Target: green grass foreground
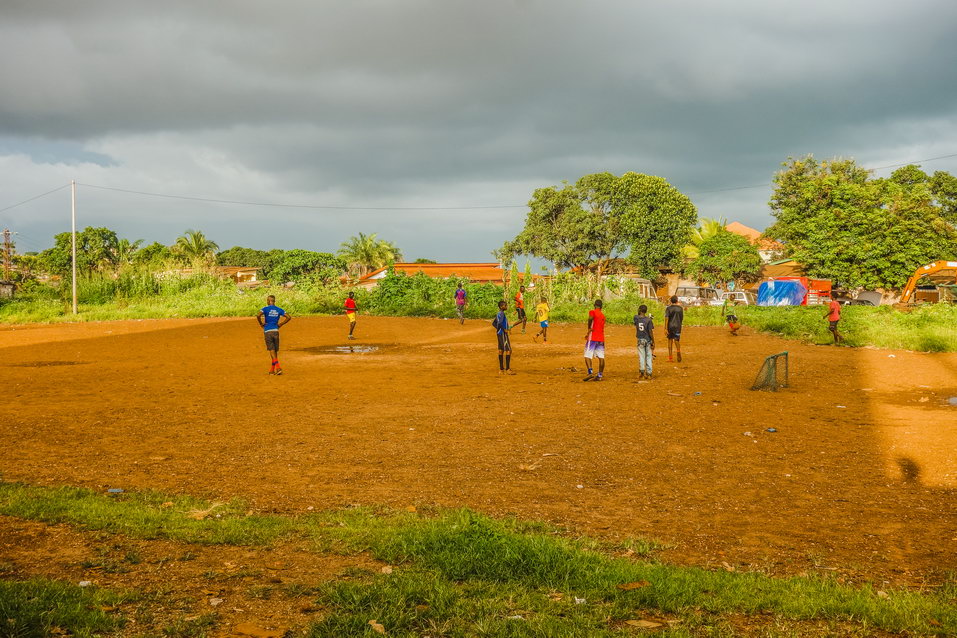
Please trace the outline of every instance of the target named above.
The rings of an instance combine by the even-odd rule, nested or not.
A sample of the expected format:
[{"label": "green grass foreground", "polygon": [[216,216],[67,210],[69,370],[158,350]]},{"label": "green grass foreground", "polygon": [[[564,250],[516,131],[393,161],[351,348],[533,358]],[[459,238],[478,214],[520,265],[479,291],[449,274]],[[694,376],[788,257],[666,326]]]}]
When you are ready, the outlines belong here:
[{"label": "green grass foreground", "polygon": [[[370,618],[380,622],[391,636],[610,636],[635,629],[628,622],[650,615],[678,622],[660,635],[711,635],[735,617],[785,625],[790,622],[837,623],[836,633],[864,635],[874,630],[920,634],[957,634],[957,583],[950,583],[933,593],[895,590],[879,594],[870,586],[852,587],[828,578],[806,577],[774,578],[758,573],[736,573],[667,565],[646,557],[619,557],[624,547],[568,536],[547,525],[507,519],[497,520],[466,510],[442,510],[428,516],[415,513],[356,509],[299,516],[249,514],[240,501],[219,505],[188,497],[174,497],[151,492],[106,495],[80,488],[47,488],[0,482],[0,514],[147,539],[213,544],[272,545],[290,539],[313,541],[316,552],[350,554],[365,552],[396,567],[392,574],[368,574],[356,581],[327,583],[320,588],[319,601],[329,612],[309,629],[312,636],[371,635]],[[0,609],[13,608],[16,616],[30,616],[22,611],[22,585],[7,583],[0,590]],[[65,610],[76,599],[65,596]]]},{"label": "green grass foreground", "polygon": [[84,637],[114,632],[123,625],[123,620],[107,613],[103,610],[123,601],[123,596],[95,587],[82,588],[76,585],[43,579],[32,579],[24,581],[12,581],[0,580],[0,636],[14,638],[43,638],[54,635],[68,633],[75,636]]}]

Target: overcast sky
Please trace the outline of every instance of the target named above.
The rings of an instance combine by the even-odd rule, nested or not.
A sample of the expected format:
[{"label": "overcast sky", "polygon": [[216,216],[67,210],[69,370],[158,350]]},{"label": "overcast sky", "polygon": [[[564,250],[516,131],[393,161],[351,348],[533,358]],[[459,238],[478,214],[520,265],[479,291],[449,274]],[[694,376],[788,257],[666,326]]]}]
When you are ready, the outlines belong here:
[{"label": "overcast sky", "polygon": [[[77,179],[80,184],[203,198],[346,207],[417,207],[520,206],[485,210],[370,211],[240,206],[144,196],[79,186],[78,225],[107,226],[128,237],[170,243],[187,228],[201,229],[222,247],[333,249],[356,232],[376,232],[398,244],[407,258],[428,257],[445,261],[482,261],[521,229],[532,190],[599,171],[634,171],[662,176],[693,199],[702,217],[725,217],[762,229],[769,223],[769,187],[718,190],[765,184],[789,155],[850,156],[869,167],[957,153],[957,4],[954,0],[872,1],[683,0],[566,2],[555,0],[316,1],[142,2],[4,0],[0,6],[0,209]],[[69,189],[0,213],[0,223],[18,232],[18,249],[25,251],[49,247],[53,233],[69,229]],[[957,157],[924,163],[924,169],[957,172]]]}]

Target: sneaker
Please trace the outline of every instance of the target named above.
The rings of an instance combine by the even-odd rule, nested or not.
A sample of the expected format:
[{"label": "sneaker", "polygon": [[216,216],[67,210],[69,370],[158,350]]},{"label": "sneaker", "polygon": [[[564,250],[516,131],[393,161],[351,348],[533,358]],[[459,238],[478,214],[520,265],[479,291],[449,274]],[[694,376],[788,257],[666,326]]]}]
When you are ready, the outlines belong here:
[{"label": "sneaker", "polygon": [[669,356],[667,361],[669,362],[673,362],[674,360],[672,356]]},{"label": "sneaker", "polygon": [[268,373],[269,375],[273,375],[275,374],[275,370],[271,368]]},{"label": "sneaker", "polygon": [[277,368],[275,371],[274,375],[278,376],[283,374],[283,370],[281,368]]},{"label": "sneaker", "polygon": [[525,329],[522,329],[521,332],[521,334],[525,334],[526,333]]},{"label": "sneaker", "polygon": [[602,375],[600,374],[593,379],[593,381],[599,382],[604,380]]},{"label": "sneaker", "polygon": [[348,338],[349,340],[353,340],[356,338],[352,335],[348,335],[347,339]]},{"label": "sneaker", "polygon": [[639,377],[640,379],[644,379],[646,376],[645,372],[642,370],[640,370],[639,373]]},{"label": "sneaker", "polygon": [[516,372],[510,369],[507,369],[505,372],[506,375],[516,375]]}]

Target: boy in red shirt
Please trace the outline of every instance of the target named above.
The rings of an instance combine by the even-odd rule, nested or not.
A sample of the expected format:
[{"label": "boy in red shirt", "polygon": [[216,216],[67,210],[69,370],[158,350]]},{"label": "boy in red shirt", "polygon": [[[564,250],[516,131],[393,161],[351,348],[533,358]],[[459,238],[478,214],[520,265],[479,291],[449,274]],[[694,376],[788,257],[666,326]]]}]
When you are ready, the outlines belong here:
[{"label": "boy in red shirt", "polygon": [[[588,326],[584,356],[588,374],[583,381],[602,381],[603,377],[605,349],[604,337],[605,317],[602,311],[602,300],[598,299],[594,304],[594,309],[589,311]],[[597,357],[599,361],[598,374],[593,374],[592,357]]]},{"label": "boy in red shirt", "polygon": [[353,333],[356,326],[357,306],[354,296],[354,292],[349,292],[344,304],[346,314],[350,324],[348,339],[353,340],[355,339]]},{"label": "boy in red shirt", "polygon": [[841,317],[841,310],[839,302],[832,298],[825,315],[829,322],[829,329],[832,333],[835,345],[843,341],[843,336],[839,333],[837,328]]},{"label": "boy in red shirt", "polygon": [[515,298],[517,317],[517,323],[521,323],[522,326],[521,333],[525,334],[527,319],[524,303],[524,297],[525,287],[520,285],[519,291],[516,293]]}]

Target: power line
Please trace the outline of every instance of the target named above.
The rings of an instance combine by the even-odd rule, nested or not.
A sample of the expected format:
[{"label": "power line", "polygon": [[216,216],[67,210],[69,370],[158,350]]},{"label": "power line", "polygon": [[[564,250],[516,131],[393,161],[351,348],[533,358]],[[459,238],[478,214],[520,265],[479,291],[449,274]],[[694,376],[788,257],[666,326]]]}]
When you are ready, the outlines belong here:
[{"label": "power line", "polygon": [[957,153],[946,155],[936,157],[917,160],[900,164],[891,165],[876,167],[871,168],[866,170],[877,170],[891,168],[897,168],[923,162],[933,161],[942,159],[946,159],[950,158],[957,157]]},{"label": "power line", "polygon": [[296,204],[262,202],[219,199],[138,191],[134,190],[88,184],[78,182],[78,185],[92,188],[147,196],[214,203],[241,205],[273,207],[308,209],[341,210],[372,211],[414,211],[437,210],[475,210],[525,208],[526,205],[459,206],[403,207],[363,207]]},{"label": "power line", "polygon": [[56,192],[65,188],[69,186],[69,184],[65,184],[61,186],[49,191],[14,204],[1,209],[0,208],[0,213],[4,212],[35,200],[46,196]]}]

